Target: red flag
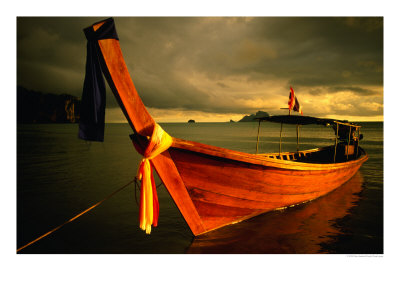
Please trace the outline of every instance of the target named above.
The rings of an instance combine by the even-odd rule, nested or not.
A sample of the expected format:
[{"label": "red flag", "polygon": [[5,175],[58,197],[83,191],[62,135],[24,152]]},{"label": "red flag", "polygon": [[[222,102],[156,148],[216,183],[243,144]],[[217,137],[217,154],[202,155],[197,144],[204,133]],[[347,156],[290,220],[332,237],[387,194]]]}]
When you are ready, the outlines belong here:
[{"label": "red flag", "polygon": [[302,109],[300,104],[296,96],[292,87],[290,87],[289,101],[288,102],[289,110],[293,109],[295,111],[299,112],[303,115]]},{"label": "red flag", "polygon": [[292,110],[295,103],[295,97],[294,92],[292,87],[290,87],[289,101],[288,102],[289,110]]}]

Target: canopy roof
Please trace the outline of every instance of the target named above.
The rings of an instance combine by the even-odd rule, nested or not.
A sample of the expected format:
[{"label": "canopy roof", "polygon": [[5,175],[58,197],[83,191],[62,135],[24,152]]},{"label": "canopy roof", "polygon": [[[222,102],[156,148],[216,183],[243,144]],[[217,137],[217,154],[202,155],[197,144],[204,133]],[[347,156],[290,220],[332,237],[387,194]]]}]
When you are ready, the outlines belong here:
[{"label": "canopy roof", "polygon": [[274,116],[271,116],[259,118],[255,118],[258,120],[263,121],[267,121],[281,123],[290,124],[307,125],[312,124],[323,125],[327,126],[336,123],[347,126],[354,126],[359,127],[359,126],[344,120],[339,120],[324,118],[319,118],[307,116],[295,115],[278,115]]}]

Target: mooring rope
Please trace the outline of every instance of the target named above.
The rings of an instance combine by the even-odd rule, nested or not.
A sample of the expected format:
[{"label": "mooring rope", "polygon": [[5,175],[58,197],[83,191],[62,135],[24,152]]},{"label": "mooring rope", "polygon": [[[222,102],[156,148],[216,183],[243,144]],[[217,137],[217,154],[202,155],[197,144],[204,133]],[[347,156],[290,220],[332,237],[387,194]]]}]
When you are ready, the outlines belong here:
[{"label": "mooring rope", "polygon": [[53,229],[34,240],[23,246],[17,249],[17,253],[27,247],[33,244],[47,236],[56,231],[68,223],[69,223],[75,220],[84,214],[88,212],[94,208],[100,205],[101,203],[115,195],[117,193],[125,188],[134,182],[136,182],[136,178],[135,178],[112,193],[103,199],[87,209],[83,211],[67,221]]}]

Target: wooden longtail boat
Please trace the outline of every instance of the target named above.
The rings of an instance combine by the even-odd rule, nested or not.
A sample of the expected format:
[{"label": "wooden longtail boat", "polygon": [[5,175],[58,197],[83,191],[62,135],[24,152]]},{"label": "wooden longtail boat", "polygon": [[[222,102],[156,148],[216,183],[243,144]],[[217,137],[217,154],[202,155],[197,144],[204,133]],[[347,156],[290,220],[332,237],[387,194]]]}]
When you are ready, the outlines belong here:
[{"label": "wooden longtail boat", "polygon": [[[368,158],[366,153],[358,144],[360,137],[360,126],[351,123],[333,120],[294,116],[277,116],[260,120],[301,124],[319,123],[324,124],[333,123],[336,133],[336,140],[334,146],[303,151],[262,154],[250,154],[172,137],[172,145],[160,154],[151,159],[151,163],[195,236],[199,235],[224,226],[238,222],[269,211],[297,204],[317,198],[330,192],[348,181]],[[117,38],[97,39],[103,73],[129,123],[133,130],[132,140],[137,151],[143,155],[156,127],[156,123],[146,109],[131,79]],[[98,30],[105,26],[113,26],[113,19],[108,19],[85,29],[86,34],[95,37]],[[348,134],[347,144],[342,138]]]}]

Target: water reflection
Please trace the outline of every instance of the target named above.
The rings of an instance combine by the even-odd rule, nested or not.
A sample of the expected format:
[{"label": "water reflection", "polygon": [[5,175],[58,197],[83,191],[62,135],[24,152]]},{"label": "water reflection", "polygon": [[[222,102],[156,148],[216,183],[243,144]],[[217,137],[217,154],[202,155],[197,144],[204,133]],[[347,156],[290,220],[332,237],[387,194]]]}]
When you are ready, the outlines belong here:
[{"label": "water reflection", "polygon": [[328,253],[327,249],[320,246],[331,242],[345,230],[340,227],[337,221],[349,214],[349,210],[359,202],[362,189],[363,177],[359,171],[353,178],[342,186],[329,194],[313,201],[283,210],[264,214],[240,223],[222,228],[195,238],[186,253],[252,253],[281,254],[300,253],[304,254],[319,253]]}]

